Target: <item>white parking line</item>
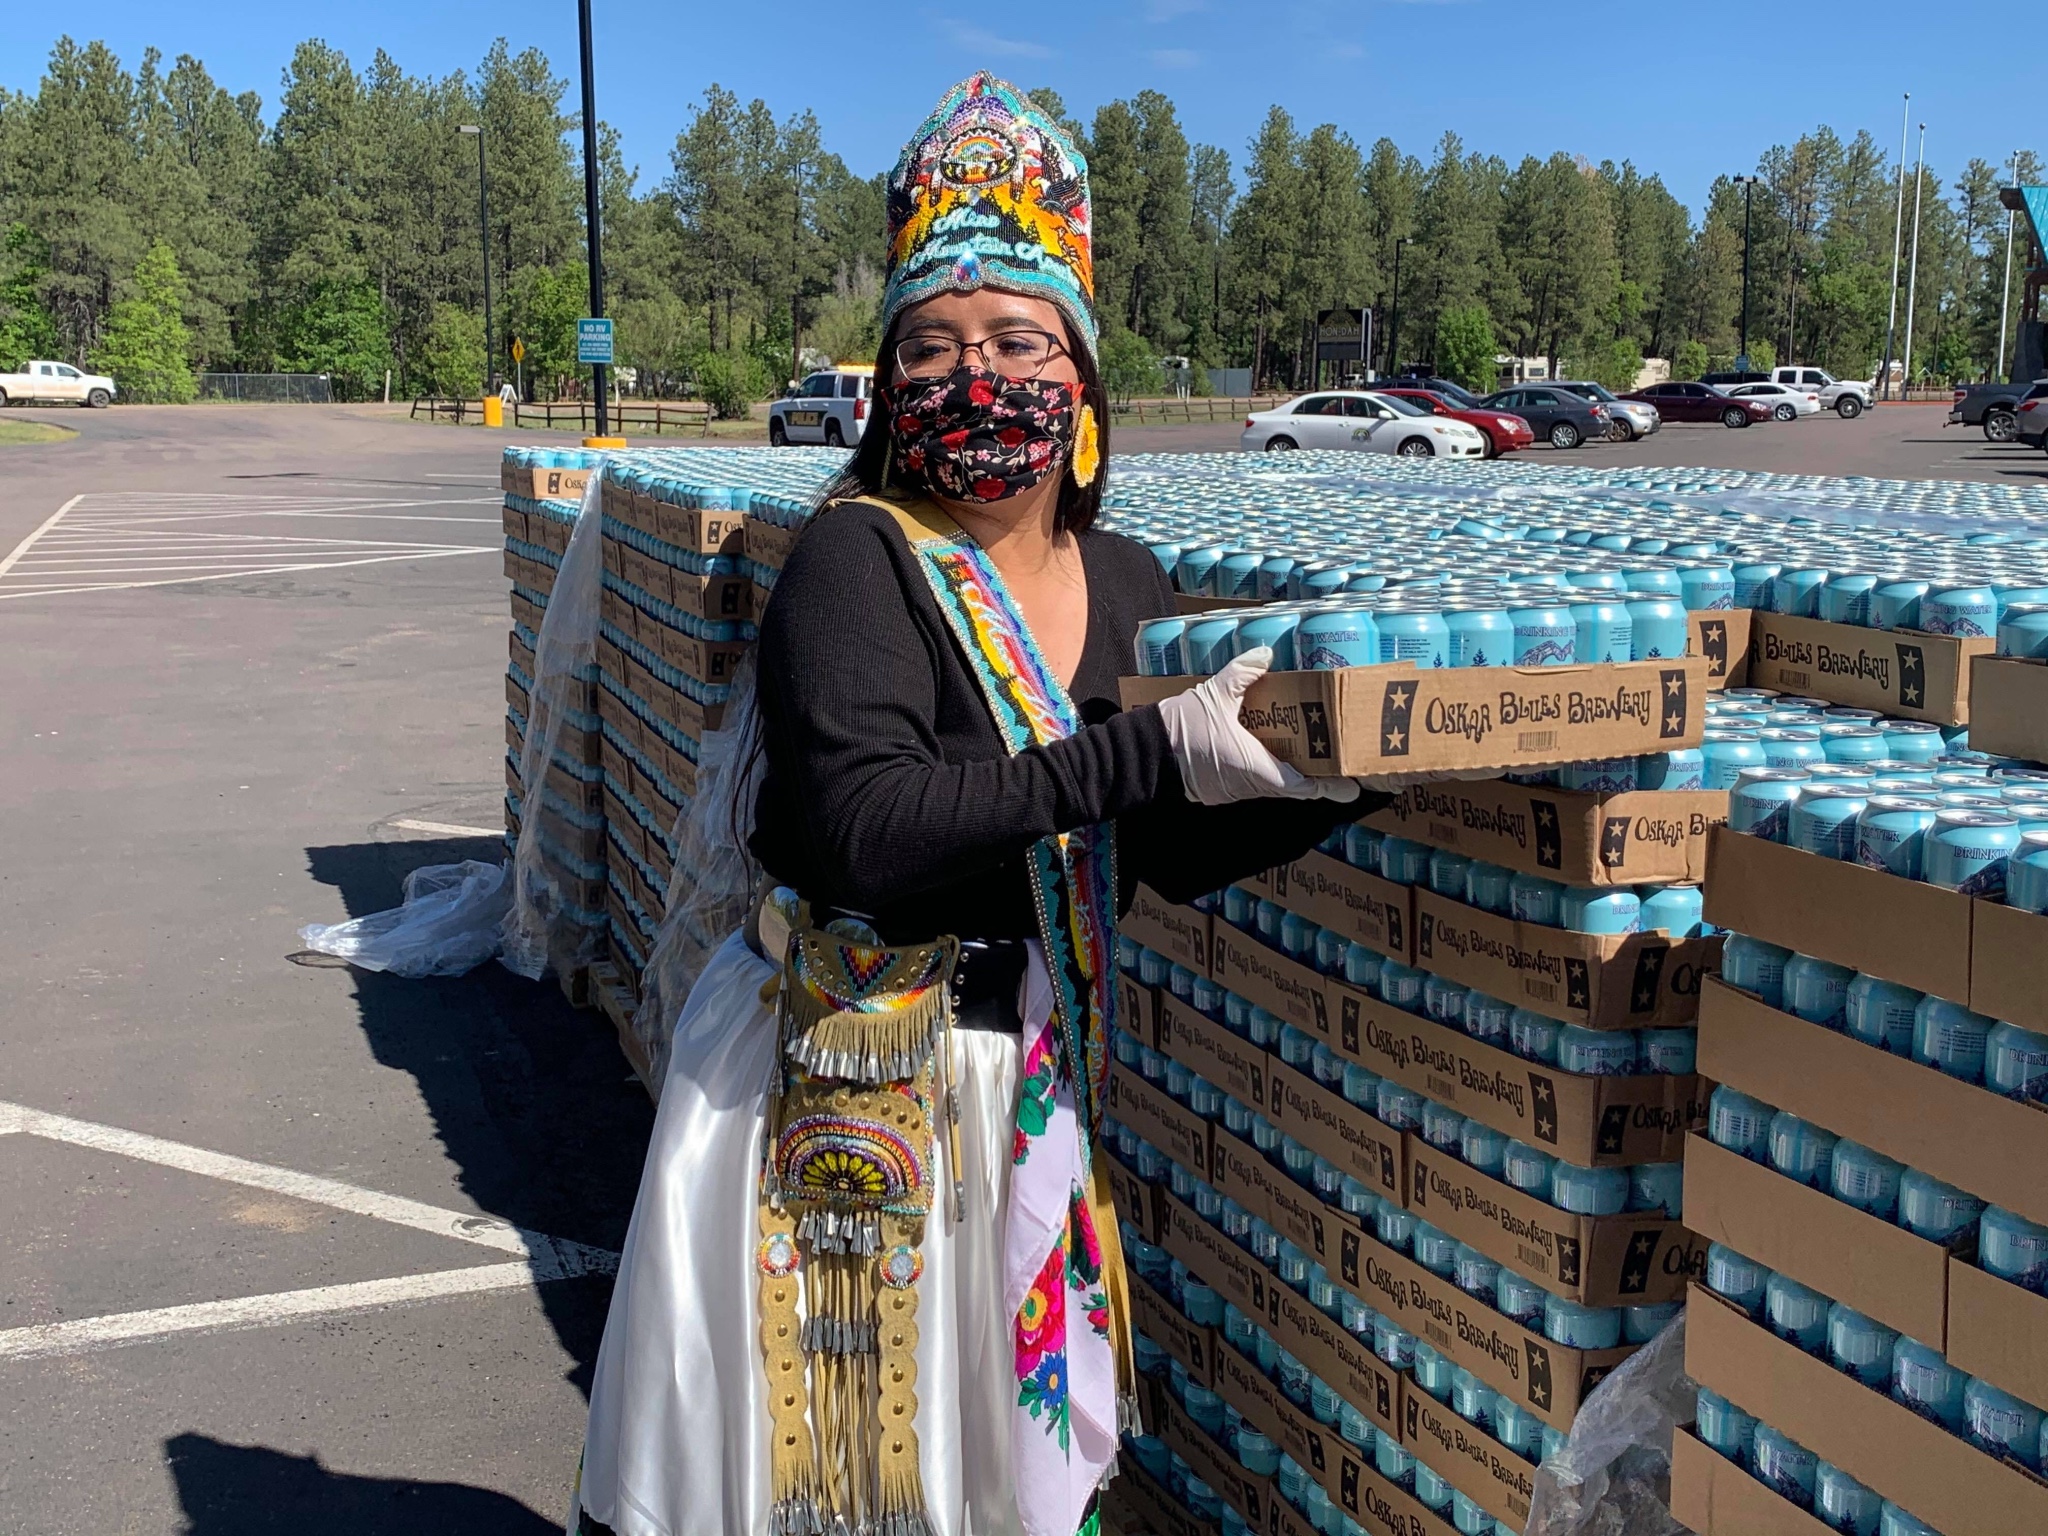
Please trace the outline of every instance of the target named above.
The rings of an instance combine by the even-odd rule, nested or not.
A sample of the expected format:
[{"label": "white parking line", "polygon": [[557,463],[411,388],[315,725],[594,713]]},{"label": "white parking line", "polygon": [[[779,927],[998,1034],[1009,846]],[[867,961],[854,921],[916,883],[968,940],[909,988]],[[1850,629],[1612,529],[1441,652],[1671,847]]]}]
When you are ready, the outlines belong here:
[{"label": "white parking line", "polygon": [[130,1158],[335,1209],[516,1256],[513,1261],[0,1330],[0,1359],[28,1359],[87,1352],[177,1335],[250,1329],[413,1302],[526,1287],[563,1279],[615,1273],[619,1257],[614,1252],[534,1232],[491,1217],[462,1212],[144,1134],[0,1101],[0,1136],[23,1134]]},{"label": "white parking line", "polygon": [[445,836],[482,837],[498,838],[504,835],[504,828],[489,828],[412,819],[402,818],[392,820],[384,824],[392,828]]},{"label": "white parking line", "polygon": [[14,550],[0,560],[0,578],[4,578],[8,571],[74,508],[85,498],[82,494],[73,497],[62,505],[47,519],[16,546]]}]

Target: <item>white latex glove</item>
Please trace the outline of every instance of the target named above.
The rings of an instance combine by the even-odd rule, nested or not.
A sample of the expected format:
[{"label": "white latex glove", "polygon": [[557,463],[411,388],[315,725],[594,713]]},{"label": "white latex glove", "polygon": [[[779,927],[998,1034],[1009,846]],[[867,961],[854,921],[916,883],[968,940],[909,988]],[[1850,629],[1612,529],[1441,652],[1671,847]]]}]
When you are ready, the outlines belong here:
[{"label": "white latex glove", "polygon": [[1245,652],[1195,688],[1158,702],[1188,798],[1202,805],[1219,805],[1258,797],[1354,801],[1361,791],[1350,778],[1311,778],[1277,759],[1238,721],[1242,699],[1250,684],[1268,671],[1274,654],[1270,647],[1261,647]]}]

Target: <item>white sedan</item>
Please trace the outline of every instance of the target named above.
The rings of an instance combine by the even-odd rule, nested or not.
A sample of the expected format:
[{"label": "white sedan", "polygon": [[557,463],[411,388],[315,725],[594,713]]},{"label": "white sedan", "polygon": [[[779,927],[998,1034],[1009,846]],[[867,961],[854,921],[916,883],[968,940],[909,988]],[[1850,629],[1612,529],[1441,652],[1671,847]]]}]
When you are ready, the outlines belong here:
[{"label": "white sedan", "polygon": [[1297,397],[1271,410],[1248,415],[1240,441],[1243,451],[1280,452],[1302,449],[1339,449],[1416,457],[1486,457],[1487,441],[1478,429],[1465,423],[1434,416],[1408,401],[1371,391],[1329,391]]},{"label": "white sedan", "polygon": [[1721,387],[1724,394],[1739,398],[1754,398],[1771,405],[1775,419],[1782,422],[1822,412],[1819,388],[1793,387],[1774,382],[1752,382]]}]

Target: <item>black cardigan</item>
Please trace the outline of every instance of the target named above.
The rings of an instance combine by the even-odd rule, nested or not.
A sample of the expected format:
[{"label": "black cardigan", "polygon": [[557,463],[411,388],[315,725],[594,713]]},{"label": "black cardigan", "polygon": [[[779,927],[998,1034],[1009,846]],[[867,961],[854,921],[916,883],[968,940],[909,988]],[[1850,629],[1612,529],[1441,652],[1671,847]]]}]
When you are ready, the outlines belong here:
[{"label": "black cardigan", "polygon": [[854,503],[823,512],[807,527],[781,573],[760,630],[758,690],[767,759],[750,847],[769,875],[813,901],[871,915],[884,939],[906,943],[946,933],[971,938],[1031,938],[1037,931],[1023,852],[1037,838],[1104,820],[1116,821],[1121,912],[1139,880],[1170,900],[1187,900],[1301,854],[1338,825],[1387,802],[1383,795],[1352,802],[1263,800],[1210,808],[1186,799],[1158,708],[1119,711],[1116,679],[1130,668],[1139,623],[1175,611],[1172,589],[1150,551],[1121,536],[1090,532],[1079,537],[1089,593],[1088,631],[1071,694],[1086,725],[1069,738],[1011,756],[900,528],[884,510]]}]

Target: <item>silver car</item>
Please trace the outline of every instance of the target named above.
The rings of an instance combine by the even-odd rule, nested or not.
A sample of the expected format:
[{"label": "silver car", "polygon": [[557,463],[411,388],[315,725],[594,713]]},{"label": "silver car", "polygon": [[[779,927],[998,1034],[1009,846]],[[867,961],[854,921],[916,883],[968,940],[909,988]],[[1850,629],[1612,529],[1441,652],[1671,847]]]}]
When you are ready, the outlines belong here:
[{"label": "silver car", "polygon": [[1646,402],[1620,398],[1600,383],[1592,381],[1558,381],[1557,386],[1606,406],[1611,418],[1609,437],[1611,441],[1631,441],[1657,432],[1661,426],[1661,417],[1654,406]]}]

